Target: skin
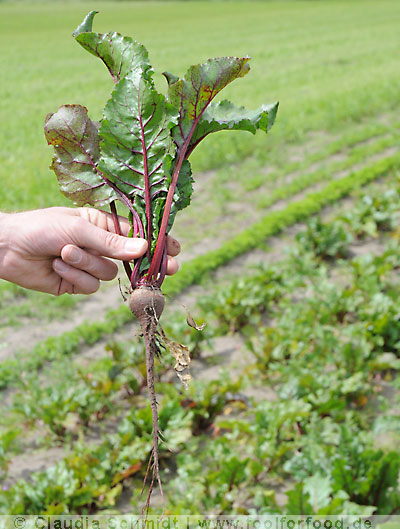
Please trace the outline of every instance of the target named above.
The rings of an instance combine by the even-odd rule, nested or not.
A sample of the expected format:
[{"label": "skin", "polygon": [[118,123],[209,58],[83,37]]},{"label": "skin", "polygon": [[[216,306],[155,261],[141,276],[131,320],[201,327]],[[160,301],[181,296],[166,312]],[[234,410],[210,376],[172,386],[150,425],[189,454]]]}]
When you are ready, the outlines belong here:
[{"label": "skin", "polygon": [[[56,207],[12,214],[0,214],[0,278],[13,282],[23,287],[56,295],[68,294],[90,294],[97,291],[101,281],[109,281],[116,277],[118,270],[117,264],[109,259],[128,260],[136,259],[145,253],[147,248],[147,240],[127,238],[130,227],[127,219],[120,216],[121,236],[116,234],[111,214],[91,208],[72,208]],[[169,236],[167,242],[168,261],[167,274],[172,275],[178,271],[178,263],[174,258],[180,251],[179,242]]]}]

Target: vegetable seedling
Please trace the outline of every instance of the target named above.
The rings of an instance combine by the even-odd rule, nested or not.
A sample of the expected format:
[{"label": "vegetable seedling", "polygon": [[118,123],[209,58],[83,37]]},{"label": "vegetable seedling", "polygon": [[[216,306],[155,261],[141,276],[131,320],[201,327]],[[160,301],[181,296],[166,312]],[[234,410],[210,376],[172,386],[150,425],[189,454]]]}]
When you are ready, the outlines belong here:
[{"label": "vegetable seedling", "polygon": [[[48,144],[54,146],[55,154],[51,167],[57,176],[61,191],[77,205],[110,206],[116,232],[121,234],[116,205],[118,200],[128,208],[131,225],[131,236],[145,238],[148,242],[147,254],[131,263],[123,262],[130,284],[129,307],[140,323],[146,347],[147,382],[153,417],[153,445],[144,482],[145,487],[150,469],[152,473],[146,505],[147,513],[154,484],[158,482],[162,495],[162,489],[159,471],[159,440],[163,438],[159,426],[154,380],[154,358],[161,354],[161,347],[175,347],[166,337],[158,323],[165,305],[161,287],[165,277],[167,264],[166,237],[172,226],[177,212],[188,206],[191,198],[193,181],[188,158],[198,144],[211,133],[223,130],[268,131],[274,122],[279,103],[262,106],[251,112],[226,100],[215,103],[214,99],[225,86],[249,72],[249,57],[218,57],[190,67],[182,78],[167,72],[163,73],[168,85],[167,96],[162,95],[156,90],[146,48],[134,40],[115,32],[101,34],[92,31],[93,20],[97,12],[92,10],[72,34],[83,48],[103,61],[115,84],[110,99],[106,104],[100,124],[90,120],[86,107],[76,104],[62,105],[57,112],[47,116],[45,122],[45,134]],[[185,367],[184,352],[179,353],[179,344],[174,344],[178,350],[175,355],[182,359],[180,369]],[[184,383],[189,375],[181,375]]]}]

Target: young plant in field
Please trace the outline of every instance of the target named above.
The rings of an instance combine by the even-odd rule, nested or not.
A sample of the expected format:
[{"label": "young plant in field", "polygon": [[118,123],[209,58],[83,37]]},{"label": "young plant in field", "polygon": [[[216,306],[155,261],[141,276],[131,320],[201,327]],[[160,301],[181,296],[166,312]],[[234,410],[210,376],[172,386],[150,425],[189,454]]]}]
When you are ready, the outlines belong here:
[{"label": "young plant in field", "polygon": [[324,259],[333,259],[346,256],[347,248],[352,241],[352,235],[346,231],[343,225],[338,222],[328,223],[324,223],[320,217],[315,217],[308,221],[306,230],[296,235],[296,239],[301,246],[301,250],[313,253],[317,258]]},{"label": "young plant in field", "polygon": [[[46,117],[45,132],[47,141],[55,150],[52,167],[57,176],[62,192],[78,206],[89,205],[97,207],[109,205],[113,216],[116,232],[120,233],[116,202],[121,201],[130,211],[131,236],[148,239],[147,254],[133,263],[125,262],[124,267],[131,285],[129,307],[140,323],[146,346],[147,380],[153,415],[153,430],[154,442],[149,464],[152,469],[147,508],[155,480],[161,486],[158,464],[158,445],[160,434],[154,385],[154,357],[159,355],[163,339],[170,348],[172,343],[166,339],[158,321],[164,309],[164,298],[160,289],[166,274],[166,237],[172,226],[177,212],[189,205],[192,192],[192,177],[188,158],[195,148],[208,134],[222,130],[245,130],[254,134],[258,129],[267,132],[274,122],[278,104],[265,105],[254,111],[249,111],[226,100],[215,103],[214,99],[225,86],[249,72],[249,58],[221,57],[190,67],[183,78],[167,72],[163,74],[168,82],[168,92],[165,97],[156,90],[147,50],[138,42],[114,32],[100,34],[92,31],[92,24],[96,11],[91,11],[72,35],[81,46],[104,62],[115,84],[111,97],[105,107],[100,124],[91,120],[85,107],[75,104],[61,106],[57,112]],[[177,346],[176,355],[182,360],[179,370],[185,366],[185,348]]]}]

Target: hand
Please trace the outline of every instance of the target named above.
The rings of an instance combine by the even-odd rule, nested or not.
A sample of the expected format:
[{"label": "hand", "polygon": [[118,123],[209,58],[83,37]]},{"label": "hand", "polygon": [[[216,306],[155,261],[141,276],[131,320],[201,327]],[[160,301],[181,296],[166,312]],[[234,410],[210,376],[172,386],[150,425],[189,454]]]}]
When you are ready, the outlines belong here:
[{"label": "hand", "polygon": [[[118,265],[105,257],[123,260],[133,260],[144,254],[147,248],[147,240],[127,238],[130,228],[128,220],[120,216],[121,236],[115,233],[113,220],[110,214],[91,208],[72,208],[57,207],[12,214],[0,214],[0,277],[29,289],[36,290],[56,295],[67,293],[74,294],[90,294],[96,292],[100,285],[100,280],[112,280],[117,275]],[[168,262],[166,274],[173,275],[178,269],[178,265],[174,257],[180,252],[180,244],[174,239],[168,236],[167,241]]]}]

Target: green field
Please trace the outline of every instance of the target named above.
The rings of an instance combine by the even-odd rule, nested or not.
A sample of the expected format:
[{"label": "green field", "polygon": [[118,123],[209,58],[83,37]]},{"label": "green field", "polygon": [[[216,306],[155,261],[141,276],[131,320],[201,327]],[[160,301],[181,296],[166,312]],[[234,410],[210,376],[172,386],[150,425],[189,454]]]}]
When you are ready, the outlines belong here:
[{"label": "green field", "polygon": [[224,134],[219,138],[205,141],[196,157],[195,169],[202,170],[237,162],[248,156],[256,159],[255,164],[265,164],[270,157],[284,163],[287,142],[303,142],[310,131],[322,131],[340,134],[350,125],[363,119],[370,123],[374,117],[397,108],[400,99],[397,52],[399,45],[398,19],[400,7],[397,1],[366,1],[279,2],[177,2],[59,3],[4,3],[0,5],[1,82],[0,180],[2,184],[0,202],[5,210],[49,206],[64,203],[58,192],[54,177],[47,169],[51,155],[45,143],[42,129],[45,115],[65,103],[86,104],[93,119],[98,117],[112,87],[102,64],[80,49],[71,36],[71,32],[90,8],[101,11],[96,20],[97,31],[115,29],[144,43],[149,50],[160,88],[164,82],[159,73],[165,70],[182,74],[190,64],[203,61],[210,57],[225,55],[251,55],[253,72],[224,91],[224,96],[251,108],[266,102],[280,101],[279,117],[271,139]]},{"label": "green field", "polygon": [[[59,191],[54,174],[48,169],[52,154],[42,134],[45,115],[67,102],[86,105],[93,120],[99,118],[112,86],[103,65],[74,42],[71,33],[89,10],[96,8],[95,31],[117,30],[142,42],[149,50],[158,88],[165,92],[164,70],[182,75],[189,65],[222,55],[252,56],[250,74],[225,88],[223,97],[250,108],[280,100],[278,117],[269,135],[225,132],[205,140],[192,158],[195,188],[192,205],[177,218],[173,234],[182,242],[181,271],[164,283],[167,295],[179,298],[163,318],[166,334],[188,346],[193,359],[193,382],[186,393],[172,371],[174,361],[168,352],[157,366],[161,423],[169,448],[161,451],[161,473],[165,488],[167,513],[262,514],[394,514],[400,510],[398,479],[400,333],[399,316],[400,134],[399,1],[321,1],[53,2],[0,2],[1,84],[0,91],[0,206],[3,212],[68,204]],[[116,283],[96,294],[92,301],[78,297],[54,298],[0,282],[0,481],[0,513],[77,513],[139,511],[143,501],[139,496],[151,444],[151,413],[146,399],[144,355]],[[181,303],[189,306],[197,320],[208,323],[203,334],[187,328]],[[152,512],[161,512],[161,500],[156,494]]]}]

